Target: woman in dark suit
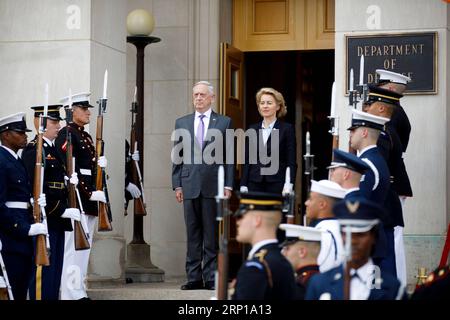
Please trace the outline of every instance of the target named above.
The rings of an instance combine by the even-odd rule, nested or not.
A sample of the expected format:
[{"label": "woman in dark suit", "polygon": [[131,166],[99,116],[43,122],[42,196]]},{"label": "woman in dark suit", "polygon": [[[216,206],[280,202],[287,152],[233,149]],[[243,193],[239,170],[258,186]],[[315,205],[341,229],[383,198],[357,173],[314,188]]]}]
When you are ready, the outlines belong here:
[{"label": "woman in dark suit", "polygon": [[[296,139],[294,126],[279,119],[287,114],[285,101],[281,93],[272,88],[261,88],[256,95],[256,99],[258,110],[263,119],[259,122],[250,126],[248,130],[256,130],[257,143],[246,141],[245,163],[243,166],[243,171],[240,186],[240,191],[243,192],[253,191],[275,193],[281,194],[285,183],[286,168],[290,167],[290,181],[293,185],[295,179],[297,166],[296,161]],[[275,173],[271,174],[264,174],[261,169],[267,168],[275,165]],[[278,166],[276,162],[277,157],[271,154],[273,146],[278,146]],[[263,164],[268,161],[262,161],[261,154],[265,154],[271,159],[269,163]],[[273,134],[274,130],[278,131],[278,141],[272,141],[272,137],[277,135]],[[256,156],[256,161],[249,161],[253,158],[249,155],[249,150]],[[264,147],[264,151],[259,149]]]}]

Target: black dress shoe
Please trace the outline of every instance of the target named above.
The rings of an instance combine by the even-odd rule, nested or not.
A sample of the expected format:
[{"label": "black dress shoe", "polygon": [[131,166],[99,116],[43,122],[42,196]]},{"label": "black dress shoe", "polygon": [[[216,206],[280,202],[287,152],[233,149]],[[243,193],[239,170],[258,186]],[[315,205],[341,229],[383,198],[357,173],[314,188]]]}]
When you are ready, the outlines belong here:
[{"label": "black dress shoe", "polygon": [[215,285],[214,281],[208,281],[206,282],[205,283],[204,288],[208,290],[215,290]]},{"label": "black dress shoe", "polygon": [[196,281],[194,282],[186,282],[188,283],[184,284],[181,286],[181,290],[193,290],[202,289],[204,288],[203,283],[202,281]]}]

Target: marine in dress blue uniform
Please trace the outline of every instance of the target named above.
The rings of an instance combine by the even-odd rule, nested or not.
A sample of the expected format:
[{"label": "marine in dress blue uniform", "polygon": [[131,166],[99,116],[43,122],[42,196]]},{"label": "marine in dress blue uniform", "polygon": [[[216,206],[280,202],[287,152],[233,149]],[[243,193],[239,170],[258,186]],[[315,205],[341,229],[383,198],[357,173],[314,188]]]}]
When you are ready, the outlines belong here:
[{"label": "marine in dress blue uniform", "polygon": [[[281,254],[276,235],[276,231],[281,220],[281,215],[282,199],[281,195],[273,194],[250,192],[252,193],[242,193],[240,199],[240,206],[235,215],[238,219],[237,226],[237,240],[242,243],[250,243],[252,246],[247,259],[241,267],[238,272],[232,300],[291,300],[295,298],[296,291],[295,284],[294,271],[288,260]],[[262,231],[266,236],[261,237]]]},{"label": "marine in dress blue uniform", "polygon": [[[98,214],[98,201],[106,202],[104,191],[96,191],[94,179],[97,165],[95,148],[91,135],[85,131],[84,126],[90,122],[90,108],[93,108],[89,101],[90,93],[81,93],[72,95],[73,117],[73,122],[68,123],[65,127],[61,129],[55,141],[56,148],[65,162],[66,158],[67,145],[66,140],[68,132],[71,133],[73,157],[75,158],[75,170],[78,176],[79,181],[78,188],[86,220],[87,226],[84,227],[90,244],[92,249],[92,241]],[[73,243],[73,233],[66,233],[65,238],[65,253],[63,267],[63,273],[61,283],[61,300],[79,300],[88,298],[85,285],[85,280],[87,273],[89,258],[91,249],[75,251]],[[78,281],[79,286],[73,286],[70,281],[74,266],[78,267],[81,277],[81,281]],[[69,97],[65,97],[60,100],[64,107],[69,106]]]},{"label": "marine in dress blue uniform", "polygon": [[315,228],[291,224],[281,224],[279,229],[285,230],[286,240],[280,245],[282,248],[282,253],[289,261],[295,271],[297,293],[295,298],[298,300],[304,300],[309,281],[312,276],[320,272],[317,260],[320,250],[322,238],[324,231]]},{"label": "marine in dress blue uniform", "polygon": [[19,113],[0,119],[0,137],[2,144],[0,147],[0,239],[3,245],[2,254],[14,298],[17,300],[25,300],[27,296],[27,292],[31,279],[34,260],[34,251],[32,238],[29,234],[32,226],[34,222],[30,205],[31,191],[31,186],[29,178],[22,160],[17,156],[17,151],[25,147],[27,142],[26,132],[30,132],[26,125],[24,113]]},{"label": "marine in dress blue uniform", "polygon": [[[64,235],[65,231],[73,231],[70,219],[62,217],[67,208],[68,195],[67,191],[65,178],[66,174],[64,164],[52,140],[49,139],[45,136],[51,131],[47,131],[44,135],[43,139],[44,165],[43,190],[46,195],[47,205],[45,205],[50,242],[50,265],[34,268],[32,281],[29,292],[31,300],[58,300],[63,263],[64,251]],[[22,158],[31,181],[34,181],[34,172],[36,160],[36,150],[37,136],[23,149]],[[61,120],[59,110],[62,105],[50,105],[48,108],[48,117],[47,124],[49,121],[58,122]],[[35,121],[39,121],[39,116],[43,114],[43,106],[33,106]]]},{"label": "marine in dress blue uniform", "polygon": [[[350,278],[350,300],[392,300],[405,299],[406,296],[404,288],[395,276],[382,270],[379,273],[371,258],[378,233],[376,230],[383,215],[385,215],[383,208],[372,202],[362,198],[358,201],[343,201],[336,204],[334,211],[340,223],[342,232],[351,232],[352,240],[351,259],[346,266],[349,270]],[[313,276],[310,281],[306,295],[307,300],[344,300],[344,266],[342,265],[327,272]]]}]

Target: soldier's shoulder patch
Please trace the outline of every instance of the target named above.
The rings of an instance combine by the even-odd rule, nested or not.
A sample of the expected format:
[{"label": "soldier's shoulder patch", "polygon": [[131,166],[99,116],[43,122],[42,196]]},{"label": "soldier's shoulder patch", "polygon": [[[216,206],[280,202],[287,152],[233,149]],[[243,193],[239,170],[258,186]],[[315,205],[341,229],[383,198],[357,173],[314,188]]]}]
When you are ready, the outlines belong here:
[{"label": "soldier's shoulder patch", "polygon": [[254,267],[260,270],[264,270],[264,266],[259,262],[257,261],[248,261],[245,263],[245,267],[251,268],[249,267]]}]

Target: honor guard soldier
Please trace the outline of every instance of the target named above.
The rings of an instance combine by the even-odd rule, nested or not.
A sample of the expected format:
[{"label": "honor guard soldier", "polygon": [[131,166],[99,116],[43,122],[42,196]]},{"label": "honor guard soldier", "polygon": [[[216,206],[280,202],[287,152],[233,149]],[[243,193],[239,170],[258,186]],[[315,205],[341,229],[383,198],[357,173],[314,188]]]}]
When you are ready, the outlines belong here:
[{"label": "honor guard soldier", "polygon": [[[390,119],[377,116],[358,110],[352,110],[353,113],[352,124],[349,128],[351,146],[358,151],[358,157],[369,165],[370,170],[367,170],[362,179],[360,185],[361,194],[364,198],[376,203],[380,203],[387,212],[390,206],[389,200],[395,200],[392,196],[388,197],[390,192],[390,174],[388,166],[385,160],[379,151],[376,143],[385,124]],[[381,222],[384,232],[380,232],[381,241],[386,241],[385,252],[376,252],[374,255],[375,262],[384,270],[396,275],[393,225],[395,217],[391,216],[391,211],[389,211]]]},{"label": "honor guard soldier", "polygon": [[[390,172],[390,180],[391,182],[386,201],[386,209],[392,223],[384,226],[393,228],[396,265],[396,275],[398,269],[404,285],[406,283],[406,267],[404,250],[403,245],[402,229],[404,225],[403,215],[401,202],[399,196],[399,192],[407,193],[408,195],[412,195],[408,178],[402,156],[402,144],[395,129],[388,121],[385,125],[384,131],[381,133],[377,143],[378,149],[386,161]],[[402,95],[389,90],[374,86],[369,86],[369,92],[366,104],[366,112],[377,116],[381,116],[390,119],[399,105],[399,101]]]},{"label": "honor guard soldier", "polygon": [[315,228],[289,224],[281,224],[279,228],[285,231],[286,240],[281,245],[282,249],[282,253],[288,260],[291,264],[295,272],[297,288],[297,292],[296,299],[300,300],[304,300],[307,287],[311,276],[320,272],[317,260],[320,250],[323,231]]},{"label": "honor guard soldier", "polygon": [[[66,142],[68,131],[71,135],[73,151],[73,156],[75,159],[75,169],[78,175],[80,195],[83,209],[86,215],[87,225],[90,245],[92,246],[92,239],[98,214],[98,201],[106,203],[106,198],[104,192],[95,190],[95,181],[94,176],[97,165],[94,143],[90,134],[86,132],[84,126],[89,124],[92,106],[89,102],[90,93],[80,93],[72,96],[73,122],[68,123],[65,127],[61,129],[56,140],[56,147],[66,162],[67,140]],[[65,246],[65,253],[63,271],[61,283],[61,300],[74,300],[87,299],[85,280],[87,273],[90,249],[79,251],[75,251],[73,233],[66,233]],[[81,280],[73,284],[70,279],[73,278],[74,266],[78,267],[80,272]],[[106,167],[107,163],[105,156],[98,159],[99,167]],[[64,107],[69,106],[69,96],[60,100]]]},{"label": "honor guard soldier", "polygon": [[320,267],[321,272],[327,271],[341,264],[343,256],[343,245],[338,222],[332,210],[335,203],[342,200],[345,195],[345,190],[336,183],[328,180],[316,181],[312,180],[310,194],[308,199],[305,203],[306,209],[306,216],[310,221],[309,226],[314,227],[325,232],[322,238],[321,249],[318,259],[318,263]]},{"label": "honor guard soldier", "polygon": [[360,181],[365,172],[370,169],[369,165],[353,154],[337,149],[333,149],[333,162],[326,168],[330,170],[330,180],[339,184],[345,191],[345,200],[351,200],[357,198],[361,198],[360,188],[359,190]]},{"label": "honor guard soldier", "polygon": [[[379,76],[377,84],[380,88],[386,89],[397,93],[402,95],[406,89],[408,83],[412,79],[399,73],[397,73],[382,69],[377,69],[376,72]],[[408,117],[402,106],[398,105],[395,109],[391,119],[390,123],[394,128],[397,132],[399,137],[402,144],[403,152],[406,152],[409,141],[411,129],[411,125]]]},{"label": "honor guard soldier", "polygon": [[[63,105],[49,105],[46,120],[46,129],[43,135],[43,154],[44,162],[43,190],[46,195],[46,212],[51,254],[50,255],[50,266],[41,266],[34,268],[32,283],[30,287],[29,295],[31,300],[59,300],[59,294],[62,271],[64,254],[64,238],[65,231],[72,231],[71,219],[80,220],[80,211],[76,208],[68,208],[68,196],[65,177],[66,173],[63,160],[55,147],[54,142],[60,129],[60,109]],[[25,148],[22,153],[22,158],[31,181],[34,181],[34,173],[36,161],[36,153],[37,135]],[[44,112],[44,106],[34,106],[34,125],[39,131],[40,117]],[[75,172],[71,177],[70,181],[75,184],[79,183]]]},{"label": "honor guard soldier", "polygon": [[131,182],[131,175],[133,163],[133,161],[140,161],[139,151],[135,151],[131,154],[129,142],[125,139],[125,197],[124,201],[125,201],[124,207],[126,213],[129,201],[133,199],[141,197],[141,192],[138,186]]},{"label": "honor guard soldier", "polygon": [[[396,277],[378,268],[374,263],[371,257],[375,247],[378,233],[377,229],[379,225],[380,218],[384,213],[384,209],[373,202],[361,198],[360,200],[352,201],[341,201],[334,207],[334,211],[340,223],[343,239],[349,231],[351,242],[348,262],[325,273],[314,275],[311,279],[309,283],[306,295],[306,300],[344,300],[344,286],[349,285],[349,300],[397,300],[406,298],[404,287],[401,284]],[[349,274],[349,282],[345,283],[345,271]]]},{"label": "honor guard soldier", "polygon": [[[399,197],[401,202],[403,213],[406,198],[413,196],[411,185],[403,158],[406,152],[409,140],[411,129],[410,122],[407,115],[402,107],[399,103],[395,108],[390,120],[386,125],[387,131],[395,131],[399,138],[402,148],[402,154],[395,167],[395,171],[390,173],[394,176],[393,186]],[[375,70],[379,75],[378,87],[403,95],[408,83],[412,80],[410,78],[401,74],[381,69]],[[406,281],[406,262],[403,239],[403,226],[398,225],[394,227],[394,234],[396,257],[397,276],[405,285]]]},{"label": "honor guard soldier", "polygon": [[[2,254],[13,294],[15,300],[25,300],[32,275],[34,260],[33,236],[40,234],[47,234],[47,226],[42,223],[34,223],[30,202],[32,196],[30,180],[24,165],[17,152],[25,147],[27,143],[27,137],[26,132],[32,132],[26,127],[25,113],[18,113],[0,119],[0,139],[1,143],[0,150],[0,239],[3,245]],[[38,205],[45,205],[45,194],[38,199]]]},{"label": "honor guard soldier", "polygon": [[246,260],[239,270],[237,275],[234,293],[231,298],[235,300],[291,300],[295,298],[295,283],[294,272],[290,263],[281,253],[276,236],[276,232],[280,223],[282,216],[282,199],[281,195],[255,192],[240,193],[240,206],[235,215],[238,218],[237,223],[237,234],[236,239],[241,243],[247,243],[253,245]]},{"label": "honor guard soldier", "polygon": [[417,287],[411,297],[411,300],[443,300],[450,301],[450,265],[446,266],[437,268],[431,273],[428,276],[425,280],[424,283]]}]

